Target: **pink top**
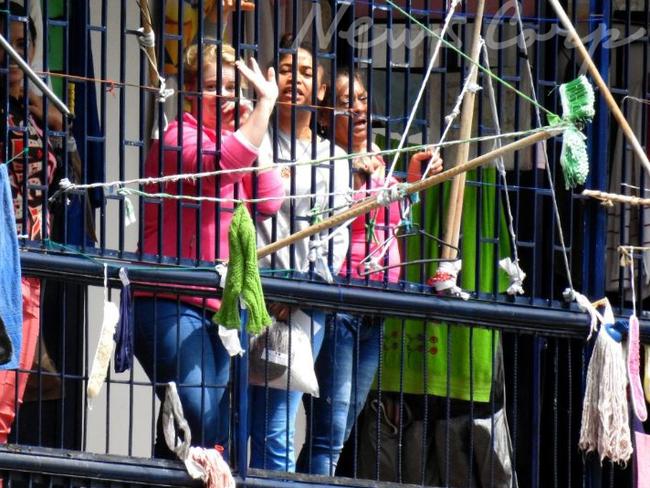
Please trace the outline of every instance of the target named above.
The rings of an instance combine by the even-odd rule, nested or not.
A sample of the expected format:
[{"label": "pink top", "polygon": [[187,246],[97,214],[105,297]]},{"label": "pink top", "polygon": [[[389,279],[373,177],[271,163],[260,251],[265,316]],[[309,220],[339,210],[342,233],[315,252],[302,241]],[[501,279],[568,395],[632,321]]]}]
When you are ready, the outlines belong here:
[{"label": "pink top", "polygon": [[[373,251],[383,244],[393,234],[395,227],[400,223],[400,211],[399,202],[393,202],[388,207],[388,211],[384,206],[356,218],[351,225],[351,241],[350,245],[351,267],[351,274],[353,278],[362,278],[359,273],[363,271],[363,265],[359,264]],[[387,251],[388,258],[387,265],[393,265],[401,262],[398,240],[393,238]],[[366,223],[370,222],[375,216],[375,233],[376,239],[372,240],[368,249],[366,243]],[[396,267],[387,270],[389,282],[394,283],[398,282],[400,274],[400,268]],[[374,189],[382,187],[385,181],[385,177],[372,175],[370,188]],[[373,280],[384,281],[384,271],[372,273],[369,278]],[[355,193],[355,199],[362,199],[371,194]],[[377,261],[380,266],[384,266],[386,262],[383,257]],[[389,187],[397,184],[398,180],[391,178]],[[367,183],[364,183],[358,190],[366,190]],[[346,270],[344,265],[340,274],[344,274]],[[388,212],[388,225],[386,225],[386,212]],[[373,256],[379,257],[379,251]]]},{"label": "pink top", "polygon": [[[210,171],[250,167],[257,158],[257,148],[248,142],[242,134],[222,131],[221,135],[220,160],[216,157],[217,133],[204,125],[201,131],[196,119],[188,113],[183,113],[181,169],[178,164],[179,125],[177,121],[171,123],[163,136],[163,171],[159,173],[159,141],[154,142],[145,164],[145,175],[153,177],[182,173],[194,173],[198,171],[197,158],[199,138],[202,131],[202,171]],[[180,250],[177,246],[177,213],[181,203],[177,200],[163,199],[162,203],[144,201],[145,224],[142,249],[148,254],[197,259],[197,217],[199,209],[191,207],[192,201],[184,201],[181,213],[182,224]],[[176,195],[180,184],[180,194],[196,196],[199,182],[201,180],[201,195],[229,199],[235,197],[235,187],[237,198],[244,199],[253,197],[253,172],[224,174],[199,180],[147,185],[145,191],[151,193],[163,192]],[[229,256],[228,247],[228,234],[235,203],[200,202],[200,259],[206,261],[213,262],[217,259],[227,260]],[[257,173],[255,198],[284,197],[284,192],[281,177],[276,169]],[[282,205],[282,198],[256,203],[258,214],[263,219],[276,213]],[[204,304],[203,297],[183,296],[182,301],[200,306]],[[221,303],[215,297],[205,300],[206,307],[216,311]],[[159,214],[162,204],[162,250],[158,248]],[[157,296],[176,299],[174,295],[157,294]],[[135,296],[152,296],[151,293],[140,292]]]}]

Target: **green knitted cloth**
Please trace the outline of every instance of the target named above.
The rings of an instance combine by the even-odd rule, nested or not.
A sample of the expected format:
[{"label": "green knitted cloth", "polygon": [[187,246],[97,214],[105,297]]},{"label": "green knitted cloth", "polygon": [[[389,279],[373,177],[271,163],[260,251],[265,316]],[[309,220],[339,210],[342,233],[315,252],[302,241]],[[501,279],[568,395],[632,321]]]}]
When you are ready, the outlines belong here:
[{"label": "green knitted cloth", "polygon": [[247,331],[253,335],[257,335],[267,326],[271,325],[272,320],[267,311],[262,290],[258,266],[256,243],[256,235],[253,222],[245,206],[241,203],[234,212],[229,231],[229,260],[225,286],[219,311],[214,314],[212,321],[231,329],[239,329],[241,324],[240,315],[240,296],[248,311]]}]

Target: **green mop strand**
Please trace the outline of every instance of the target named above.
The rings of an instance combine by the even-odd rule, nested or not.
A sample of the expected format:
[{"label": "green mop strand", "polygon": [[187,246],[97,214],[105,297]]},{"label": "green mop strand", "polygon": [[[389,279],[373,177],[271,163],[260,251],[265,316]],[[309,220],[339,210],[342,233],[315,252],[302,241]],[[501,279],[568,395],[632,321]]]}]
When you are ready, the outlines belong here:
[{"label": "green mop strand", "polygon": [[230,329],[239,329],[241,323],[240,316],[240,296],[248,311],[248,318],[247,331],[253,335],[257,335],[267,326],[271,325],[272,320],[267,311],[260,280],[256,250],[256,237],[254,225],[245,205],[240,204],[235,211],[229,228],[229,258],[228,269],[220,309],[214,315],[211,321]]},{"label": "green mop strand", "polygon": [[563,170],[566,188],[570,189],[585,183],[589,170],[589,163],[586,144],[586,138],[580,129],[584,124],[590,122],[595,114],[594,104],[595,98],[593,88],[585,76],[582,75],[575,80],[561,85],[559,89],[563,115],[562,119],[552,119],[551,123],[569,122],[570,126],[564,131],[560,162]]}]

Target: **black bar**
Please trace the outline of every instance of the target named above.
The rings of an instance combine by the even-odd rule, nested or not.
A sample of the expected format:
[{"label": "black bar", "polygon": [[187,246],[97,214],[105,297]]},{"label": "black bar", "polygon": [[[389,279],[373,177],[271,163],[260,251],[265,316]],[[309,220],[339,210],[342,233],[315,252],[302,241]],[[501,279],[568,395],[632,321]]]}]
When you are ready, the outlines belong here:
[{"label": "black bar", "polygon": [[[335,308],[360,313],[446,321],[536,333],[546,330],[554,335],[587,338],[589,322],[587,314],[578,310],[577,305],[533,306],[507,302],[487,301],[475,299],[467,301],[451,298],[443,298],[428,294],[348,286],[334,286],[306,281],[261,277],[266,299],[319,308]],[[32,252],[25,252],[20,256],[24,274],[60,279],[73,278],[76,282],[99,286],[103,283],[103,264],[82,257]],[[209,271],[194,271],[172,268],[162,273],[159,267],[146,268],[141,266],[117,262],[108,271],[113,286],[120,286],[118,272],[120,267],[128,267],[130,279],[134,282],[183,286],[189,285],[215,287],[218,280],[217,273]],[[650,321],[644,320],[641,326],[641,335],[644,340],[650,340]]]}]

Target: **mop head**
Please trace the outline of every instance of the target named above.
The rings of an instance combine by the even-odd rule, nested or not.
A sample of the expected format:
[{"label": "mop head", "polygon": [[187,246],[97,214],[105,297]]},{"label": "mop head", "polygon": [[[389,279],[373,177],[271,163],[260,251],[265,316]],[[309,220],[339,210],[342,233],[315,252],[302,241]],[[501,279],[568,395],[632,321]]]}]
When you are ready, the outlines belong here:
[{"label": "mop head", "polygon": [[595,101],[595,97],[593,88],[585,76],[581,75],[575,80],[561,85],[559,89],[563,113],[563,120],[578,124],[583,124],[592,120],[595,115],[595,111],[594,107]]},{"label": "mop head", "polygon": [[[575,80],[561,85],[559,89],[563,112],[562,121],[571,125],[563,133],[563,143],[560,162],[563,170],[566,188],[570,189],[585,183],[589,170],[589,163],[585,138],[580,129],[583,125],[591,121],[595,114],[594,104],[595,100],[593,88],[585,76],[581,76]],[[553,118],[550,123],[557,123],[561,120]]]},{"label": "mop head", "polygon": [[613,340],[603,324],[599,331],[588,368],[586,389],[584,399],[579,444],[580,449],[588,453],[594,451],[598,452],[601,463],[605,458],[625,466],[631,457],[633,450],[629,425],[628,405],[626,393],[627,381],[627,373],[622,344]]},{"label": "mop head", "polygon": [[586,144],[586,136],[573,125],[564,130],[563,136],[563,141],[560,161],[564,176],[565,186],[567,190],[584,184],[589,174],[589,162]]}]

